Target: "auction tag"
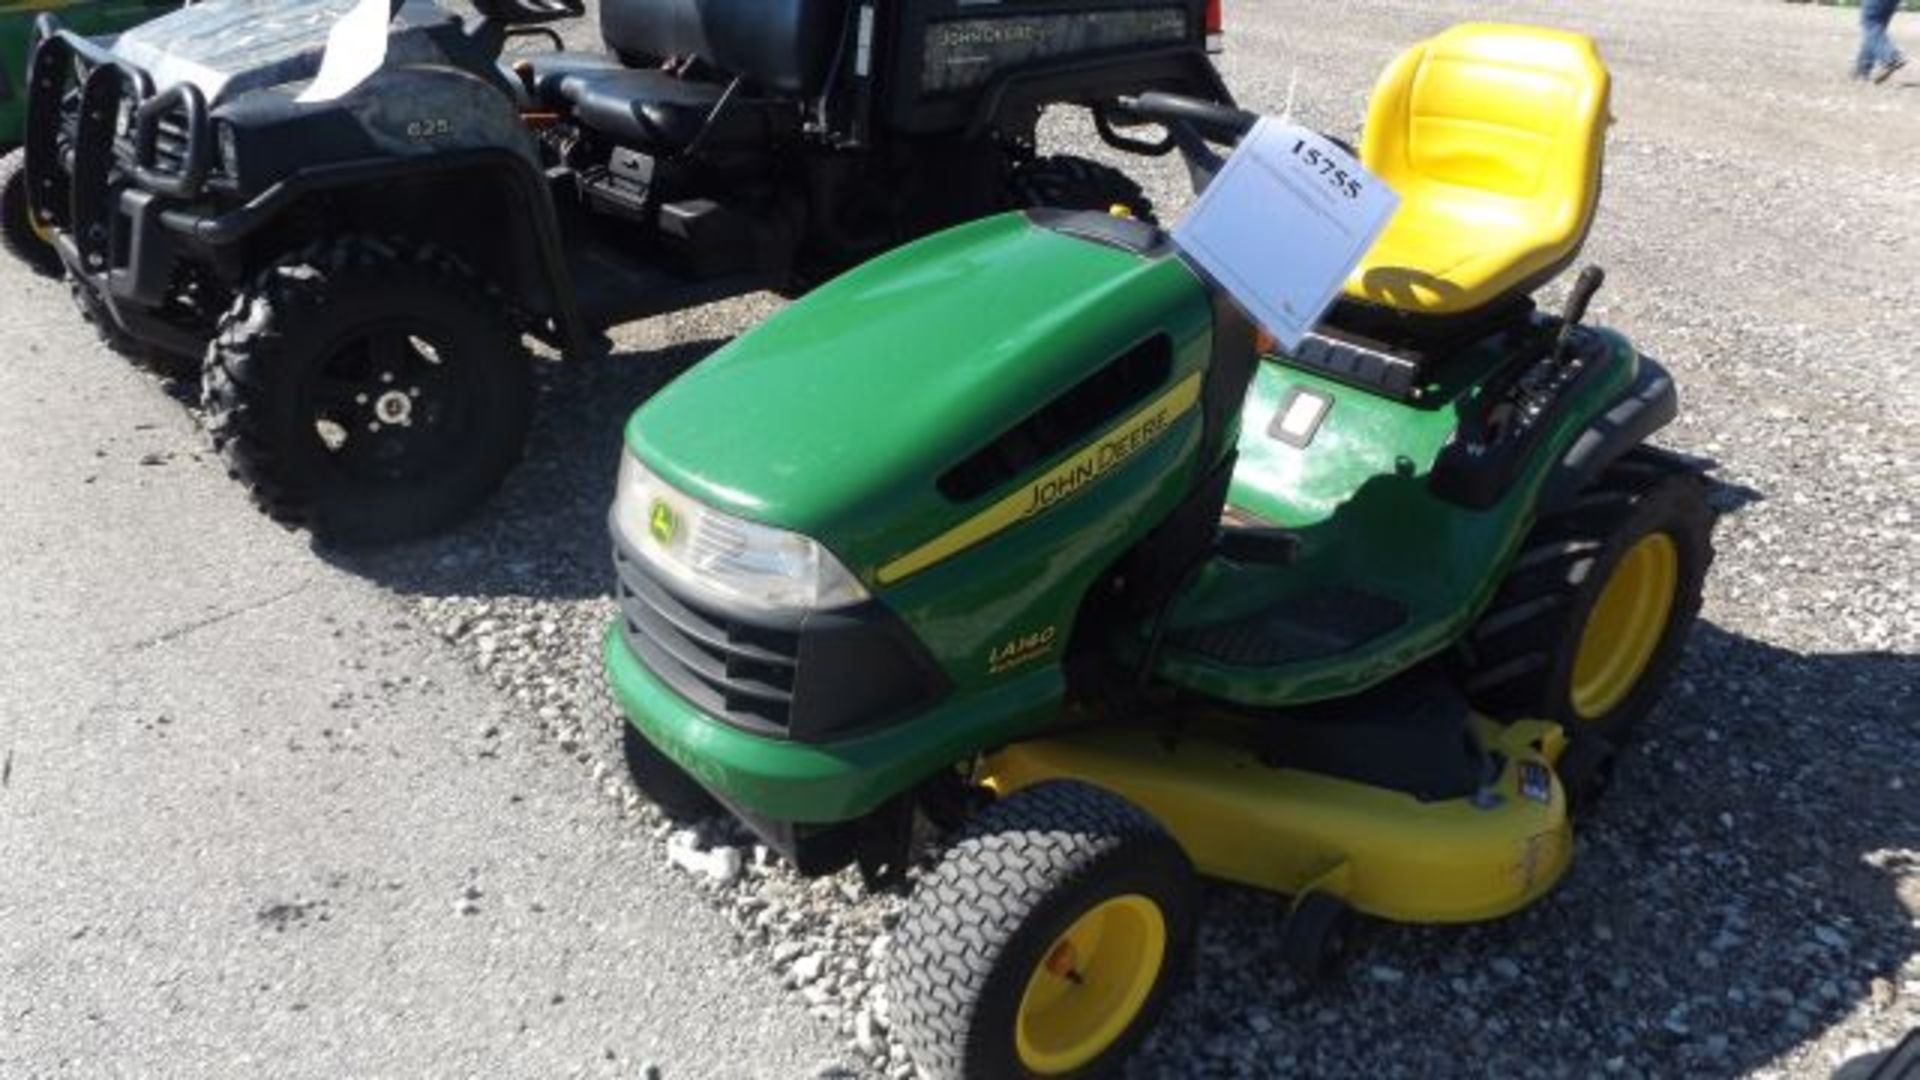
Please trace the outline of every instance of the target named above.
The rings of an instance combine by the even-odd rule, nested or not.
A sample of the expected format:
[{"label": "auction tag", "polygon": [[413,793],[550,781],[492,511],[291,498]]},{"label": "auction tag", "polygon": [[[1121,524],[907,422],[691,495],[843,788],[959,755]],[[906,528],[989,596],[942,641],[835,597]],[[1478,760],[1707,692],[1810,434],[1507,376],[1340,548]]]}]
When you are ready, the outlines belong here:
[{"label": "auction tag", "polygon": [[1397,208],[1399,196],[1338,145],[1303,126],[1263,117],[1239,144],[1217,176],[1171,232],[1174,240],[1192,260],[1291,351],[1316,324]]},{"label": "auction tag", "polygon": [[360,0],[338,17],[331,27],[316,77],[295,100],[303,104],[330,102],[344,96],[378,71],[385,63],[388,45],[388,27],[394,12],[393,0]]}]

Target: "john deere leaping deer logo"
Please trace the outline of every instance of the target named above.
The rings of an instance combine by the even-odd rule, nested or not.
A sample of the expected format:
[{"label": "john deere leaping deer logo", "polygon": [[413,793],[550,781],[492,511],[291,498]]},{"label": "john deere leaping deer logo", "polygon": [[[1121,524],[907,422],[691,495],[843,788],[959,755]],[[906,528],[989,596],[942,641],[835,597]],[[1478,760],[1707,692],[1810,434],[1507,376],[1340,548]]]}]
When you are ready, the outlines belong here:
[{"label": "john deere leaping deer logo", "polygon": [[677,519],[671,507],[663,499],[655,499],[652,503],[649,515],[649,531],[655,540],[663,547],[670,544],[677,530]]}]

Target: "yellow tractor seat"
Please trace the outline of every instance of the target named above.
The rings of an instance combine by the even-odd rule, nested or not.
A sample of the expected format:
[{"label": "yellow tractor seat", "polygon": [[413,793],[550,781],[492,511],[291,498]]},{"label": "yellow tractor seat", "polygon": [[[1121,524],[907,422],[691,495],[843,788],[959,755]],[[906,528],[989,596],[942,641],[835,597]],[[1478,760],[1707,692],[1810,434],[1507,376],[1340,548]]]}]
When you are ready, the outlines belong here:
[{"label": "yellow tractor seat", "polygon": [[1346,297],[1410,315],[1447,318],[1475,312],[1504,298],[1525,296],[1574,260],[1589,230],[1600,187],[1610,79],[1591,38],[1570,32],[1516,25],[1463,24],[1416,45],[1391,64],[1375,88],[1362,140],[1361,161],[1399,194],[1401,203],[1392,221],[1345,283]]}]

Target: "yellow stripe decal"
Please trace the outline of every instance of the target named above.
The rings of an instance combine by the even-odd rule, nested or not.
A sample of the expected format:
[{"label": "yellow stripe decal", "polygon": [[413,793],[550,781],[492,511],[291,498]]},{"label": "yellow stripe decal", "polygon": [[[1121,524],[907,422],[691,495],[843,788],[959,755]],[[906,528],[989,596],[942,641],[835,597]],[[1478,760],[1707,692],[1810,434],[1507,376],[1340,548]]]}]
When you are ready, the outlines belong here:
[{"label": "yellow stripe decal", "polygon": [[892,584],[956,554],[1028,518],[1044,512],[1082,490],[1150,445],[1198,401],[1202,376],[1195,372],[1127,419],[1043,475],[936,538],[879,568],[876,576],[881,584]]}]

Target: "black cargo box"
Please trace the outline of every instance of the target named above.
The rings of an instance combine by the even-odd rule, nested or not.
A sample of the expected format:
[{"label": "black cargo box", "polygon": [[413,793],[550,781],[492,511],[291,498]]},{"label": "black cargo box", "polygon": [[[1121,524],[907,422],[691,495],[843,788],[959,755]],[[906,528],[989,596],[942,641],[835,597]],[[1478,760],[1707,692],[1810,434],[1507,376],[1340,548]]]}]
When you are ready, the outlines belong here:
[{"label": "black cargo box", "polygon": [[888,83],[879,95],[890,111],[882,122],[904,132],[928,132],[966,125],[980,106],[981,96],[1009,76],[1153,50],[1204,50],[1204,0],[1039,0],[1035,2],[964,0],[879,0],[876,13],[883,24],[874,41],[890,43],[892,55],[883,57],[884,70],[874,73]]}]

